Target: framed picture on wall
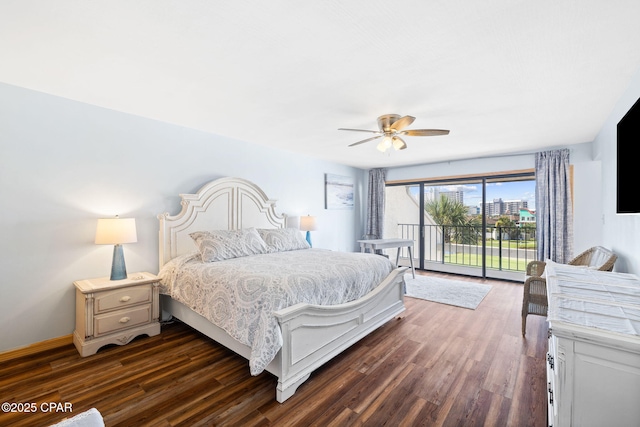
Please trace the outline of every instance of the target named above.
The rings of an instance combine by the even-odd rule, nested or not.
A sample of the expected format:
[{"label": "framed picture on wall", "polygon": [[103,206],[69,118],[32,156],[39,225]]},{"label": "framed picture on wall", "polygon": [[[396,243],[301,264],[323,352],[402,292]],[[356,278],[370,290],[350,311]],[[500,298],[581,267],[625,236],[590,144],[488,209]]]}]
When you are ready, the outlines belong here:
[{"label": "framed picture on wall", "polygon": [[325,176],[325,209],[353,209],[354,205],[354,183],[353,178],[345,176],[336,175],[327,173]]}]

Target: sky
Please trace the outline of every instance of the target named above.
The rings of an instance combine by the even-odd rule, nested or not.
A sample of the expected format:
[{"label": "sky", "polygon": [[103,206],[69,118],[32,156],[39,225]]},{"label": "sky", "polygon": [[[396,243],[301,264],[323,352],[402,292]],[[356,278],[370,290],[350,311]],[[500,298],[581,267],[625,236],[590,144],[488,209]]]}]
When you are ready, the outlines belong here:
[{"label": "sky", "polygon": [[[491,183],[487,183],[487,192],[486,196],[488,203],[494,199],[500,198],[504,201],[517,200],[523,200],[528,202],[528,208],[535,210],[535,179],[528,181],[518,181]],[[482,200],[482,186],[480,182],[476,184],[469,184],[440,186],[441,191],[464,191],[464,204],[467,206],[472,206],[476,207],[480,205]]]}]

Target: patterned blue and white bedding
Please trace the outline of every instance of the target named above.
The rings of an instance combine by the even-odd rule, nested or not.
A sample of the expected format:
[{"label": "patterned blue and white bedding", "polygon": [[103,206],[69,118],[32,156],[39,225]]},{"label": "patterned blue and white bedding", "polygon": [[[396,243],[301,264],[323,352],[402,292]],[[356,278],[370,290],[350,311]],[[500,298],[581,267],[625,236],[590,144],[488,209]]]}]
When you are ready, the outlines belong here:
[{"label": "patterned blue and white bedding", "polygon": [[259,375],[271,361],[282,346],[282,334],[273,312],[300,303],[323,305],[336,305],[361,298],[372,290],[390,274],[394,266],[387,258],[374,254],[337,252],[319,249],[303,249],[246,256],[213,262],[203,262],[200,252],[175,258],[164,266],[159,273],[161,292],[184,304],[224,330],[232,337],[251,348],[249,363],[252,375]]}]

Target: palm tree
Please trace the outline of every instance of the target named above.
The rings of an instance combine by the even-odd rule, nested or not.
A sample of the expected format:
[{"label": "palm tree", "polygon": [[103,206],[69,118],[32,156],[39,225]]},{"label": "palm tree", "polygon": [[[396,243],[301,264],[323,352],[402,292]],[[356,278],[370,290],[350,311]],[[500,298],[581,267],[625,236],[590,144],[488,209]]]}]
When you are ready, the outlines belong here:
[{"label": "palm tree", "polygon": [[[476,225],[469,218],[468,213],[468,209],[461,203],[450,199],[443,194],[437,199],[432,200],[425,203],[425,210],[437,224],[442,226],[445,242],[460,241],[466,241],[477,242],[477,233],[469,233],[469,225]],[[468,232],[464,232],[465,228]]]},{"label": "palm tree", "polygon": [[443,225],[460,225],[466,222],[467,214],[467,208],[461,203],[450,199],[444,195],[440,195],[440,198],[429,201],[425,204],[425,209],[434,220],[437,223]]}]

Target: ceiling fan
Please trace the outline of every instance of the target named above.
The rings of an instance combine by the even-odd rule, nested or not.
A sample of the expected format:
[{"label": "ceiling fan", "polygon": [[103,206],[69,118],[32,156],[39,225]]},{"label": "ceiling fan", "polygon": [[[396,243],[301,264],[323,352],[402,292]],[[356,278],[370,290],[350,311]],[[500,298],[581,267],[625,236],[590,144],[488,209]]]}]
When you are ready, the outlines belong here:
[{"label": "ceiling fan", "polygon": [[365,143],[380,138],[384,138],[377,146],[378,151],[384,152],[392,147],[396,150],[402,150],[407,148],[407,144],[399,136],[432,136],[445,135],[449,134],[449,130],[433,129],[425,129],[403,130],[408,126],[412,124],[416,117],[409,116],[402,116],[395,114],[387,114],[381,116],[377,119],[379,130],[369,130],[359,129],[339,128],[338,130],[352,131],[373,133],[377,135],[348,145],[350,147]]}]

